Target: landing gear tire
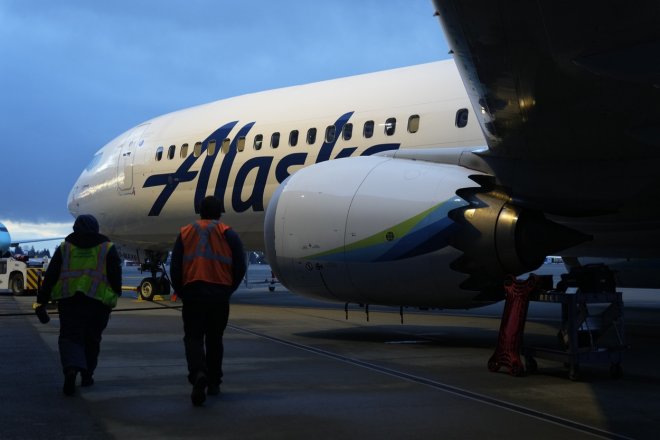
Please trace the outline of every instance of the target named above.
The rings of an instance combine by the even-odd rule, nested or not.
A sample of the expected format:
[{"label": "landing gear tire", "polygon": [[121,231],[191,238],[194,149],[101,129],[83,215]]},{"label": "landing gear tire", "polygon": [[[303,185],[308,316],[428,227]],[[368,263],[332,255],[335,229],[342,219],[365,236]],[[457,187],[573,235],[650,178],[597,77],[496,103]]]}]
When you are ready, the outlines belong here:
[{"label": "landing gear tire", "polygon": [[149,277],[142,280],[138,288],[139,295],[141,299],[148,301],[153,301],[156,295],[170,295],[170,284],[168,280],[160,278]]},{"label": "landing gear tire", "polygon": [[9,287],[13,295],[22,295],[25,289],[24,280],[22,274],[18,273],[15,273],[10,276],[9,283]]},{"label": "landing gear tire", "polygon": [[153,301],[154,297],[156,294],[156,278],[149,277],[142,280],[138,288],[139,295],[142,300]]}]

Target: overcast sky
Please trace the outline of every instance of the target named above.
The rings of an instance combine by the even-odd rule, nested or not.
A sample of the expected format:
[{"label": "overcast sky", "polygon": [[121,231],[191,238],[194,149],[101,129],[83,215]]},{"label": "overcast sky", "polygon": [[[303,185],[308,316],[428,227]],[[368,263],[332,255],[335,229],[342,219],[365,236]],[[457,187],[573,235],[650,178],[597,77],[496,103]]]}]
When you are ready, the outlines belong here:
[{"label": "overcast sky", "polygon": [[66,208],[67,194],[80,173],[98,149],[121,132],[155,116],[186,107],[241,94],[444,59],[448,51],[440,25],[434,15],[431,0],[331,0],[327,1],[217,0],[0,0],[0,161],[2,172],[0,219],[15,237],[31,237],[35,234],[56,235],[70,233],[73,220]]}]

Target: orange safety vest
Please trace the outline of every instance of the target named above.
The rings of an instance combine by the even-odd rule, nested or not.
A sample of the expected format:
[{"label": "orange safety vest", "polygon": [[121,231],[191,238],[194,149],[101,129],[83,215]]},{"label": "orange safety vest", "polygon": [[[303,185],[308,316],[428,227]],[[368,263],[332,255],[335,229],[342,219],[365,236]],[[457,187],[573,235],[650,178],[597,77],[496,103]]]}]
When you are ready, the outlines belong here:
[{"label": "orange safety vest", "polygon": [[202,281],[229,286],[233,285],[232,264],[232,252],[225,238],[225,233],[230,227],[215,220],[199,220],[181,228],[181,238],[183,246],[183,285],[196,281]]}]

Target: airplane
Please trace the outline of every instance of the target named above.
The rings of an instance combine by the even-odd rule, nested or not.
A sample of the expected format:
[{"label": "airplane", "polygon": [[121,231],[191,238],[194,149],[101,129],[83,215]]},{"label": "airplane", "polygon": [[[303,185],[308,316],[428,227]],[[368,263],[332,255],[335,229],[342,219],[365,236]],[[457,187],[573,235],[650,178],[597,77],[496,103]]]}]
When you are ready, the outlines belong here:
[{"label": "airplane", "polygon": [[159,116],[127,130],[98,150],[71,190],[67,203],[72,215],[92,213],[126,259],[140,260],[151,273],[139,286],[144,299],[171,289],[161,267],[181,226],[195,220],[197,202],[210,193],[223,200],[223,220],[238,232],[249,250],[264,250],[277,278],[292,292],[339,302],[429,308],[473,308],[504,299],[503,279],[536,270],[548,255],[571,257],[658,258],[660,247],[660,178],[655,169],[660,153],[660,83],[658,27],[655,1],[642,0],[632,8],[616,9],[595,1],[573,3],[471,0],[433,0],[454,59],[239,96]]},{"label": "airplane", "polygon": [[16,240],[12,241],[12,239],[7,227],[2,223],[0,221],[0,258],[5,258],[10,255],[9,251],[11,247],[15,247],[22,243],[31,243],[48,241],[55,240],[61,240],[65,237],[52,237],[37,238],[21,240]]}]

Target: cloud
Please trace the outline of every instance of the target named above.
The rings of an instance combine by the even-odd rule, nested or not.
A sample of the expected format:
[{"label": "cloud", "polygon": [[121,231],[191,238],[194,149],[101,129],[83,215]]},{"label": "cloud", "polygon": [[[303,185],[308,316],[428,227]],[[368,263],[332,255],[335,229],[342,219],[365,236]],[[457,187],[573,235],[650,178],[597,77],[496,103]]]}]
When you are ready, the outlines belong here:
[{"label": "cloud", "polygon": [[19,242],[22,240],[33,240],[42,238],[50,240],[28,243],[21,246],[24,250],[28,247],[33,247],[38,250],[45,249],[50,249],[52,255],[57,247],[60,243],[62,239],[54,240],[51,239],[58,237],[65,237],[72,232],[72,228],[73,222],[50,222],[36,223],[20,221],[4,220],[0,219],[0,223],[4,224],[11,235],[12,241]]},{"label": "cloud", "polygon": [[20,221],[4,220],[0,220],[0,222],[4,224],[12,235],[13,240],[15,241],[20,239],[27,240],[42,238],[63,237],[71,233],[73,222],[51,222],[35,223]]},{"label": "cloud", "polygon": [[187,107],[247,93],[428,62],[448,55],[430,0],[375,0],[318,2],[247,0],[190,0],[186,1],[124,0],[93,2],[82,0],[0,0],[0,82],[3,86],[0,125],[3,138],[0,150],[4,181],[14,185],[0,196],[2,217],[30,221],[68,221],[67,195],[95,151],[122,132],[152,117]]}]

